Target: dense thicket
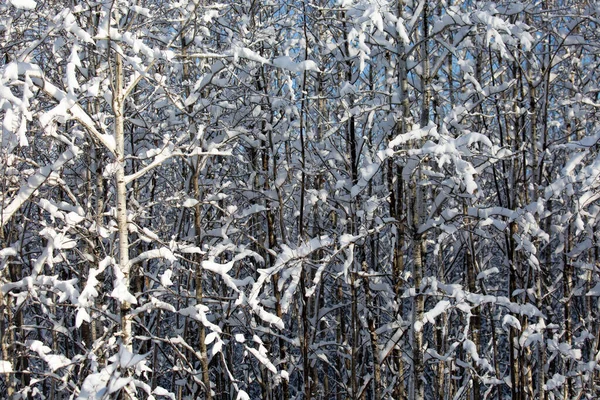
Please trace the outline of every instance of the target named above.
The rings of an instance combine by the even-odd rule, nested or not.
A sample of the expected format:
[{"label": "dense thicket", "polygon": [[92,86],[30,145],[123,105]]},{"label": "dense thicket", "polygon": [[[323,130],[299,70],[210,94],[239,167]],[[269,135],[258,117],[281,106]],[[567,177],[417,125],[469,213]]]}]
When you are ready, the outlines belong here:
[{"label": "dense thicket", "polygon": [[0,391],[11,398],[334,399],[591,399],[600,396],[599,212],[600,7],[593,1],[342,0],[338,1],[98,1],[9,0],[0,5],[0,115],[2,122],[0,162],[0,336]]}]

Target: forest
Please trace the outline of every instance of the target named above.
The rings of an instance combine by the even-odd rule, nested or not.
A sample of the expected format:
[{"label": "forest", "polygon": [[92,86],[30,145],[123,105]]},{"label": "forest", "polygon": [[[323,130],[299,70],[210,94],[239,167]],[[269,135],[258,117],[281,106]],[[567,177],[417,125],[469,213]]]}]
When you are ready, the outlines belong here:
[{"label": "forest", "polygon": [[454,400],[597,399],[600,391],[600,3],[588,0],[181,0],[4,0],[0,5],[0,391],[6,399],[168,399],[245,400],[249,399]]}]

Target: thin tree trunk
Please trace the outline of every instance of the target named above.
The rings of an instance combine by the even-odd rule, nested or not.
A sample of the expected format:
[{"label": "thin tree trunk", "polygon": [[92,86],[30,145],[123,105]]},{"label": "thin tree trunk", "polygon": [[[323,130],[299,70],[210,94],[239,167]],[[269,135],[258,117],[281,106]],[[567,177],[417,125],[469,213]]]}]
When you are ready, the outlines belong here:
[{"label": "thin tree trunk", "polygon": [[[121,55],[115,52],[115,68],[113,102],[113,109],[115,120],[115,137],[116,147],[115,151],[117,168],[116,169],[116,183],[117,221],[119,244],[119,268],[123,276],[123,284],[129,291],[130,278],[129,245],[129,238],[127,218],[127,190],[125,180],[125,163],[124,130],[124,108],[123,75],[124,75],[123,64]],[[128,351],[132,351],[132,317],[130,314],[131,304],[126,301],[121,301],[120,305],[122,338],[122,343]]]},{"label": "thin tree trunk", "polygon": [[[564,304],[563,308],[564,312],[564,342],[571,346],[573,333],[571,309],[572,305],[573,285],[573,266],[569,258],[568,254],[571,250],[572,237],[573,233],[571,224],[568,224],[567,229],[563,254],[563,300]],[[564,393],[565,399],[571,399],[573,395],[572,380],[569,372],[572,362],[570,359],[564,359],[564,374],[567,378],[564,385]]]},{"label": "thin tree trunk", "polygon": [[356,279],[356,271],[352,270],[350,272],[351,309],[351,328],[352,336],[351,359],[351,398],[354,400],[358,400],[358,383],[357,364],[359,360],[359,346],[358,342],[359,338],[359,324],[360,324],[358,316],[357,303],[358,302],[355,283]]},{"label": "thin tree trunk", "polygon": [[[395,219],[396,227],[395,243],[392,268],[394,279],[394,293],[399,315],[402,315],[403,309],[402,291],[403,291],[404,255],[406,217],[404,213],[404,185],[401,165],[395,167],[392,159],[388,164],[389,175],[390,197],[391,216]],[[406,57],[402,40],[398,35],[397,40],[398,54],[402,54],[397,60],[397,75],[399,90],[399,98],[401,110],[401,116],[397,124],[396,135],[405,134],[410,114],[409,104]],[[397,376],[393,391],[394,398],[401,400],[406,399],[406,391],[404,381],[404,363],[401,342],[394,346],[393,357],[393,364],[396,370]],[[398,17],[403,17],[404,0],[397,0],[397,11]]]},{"label": "thin tree trunk", "polygon": [[[273,141],[272,130],[266,130],[265,121],[262,122],[263,134],[268,138],[268,142],[262,143],[264,149],[263,154],[262,167],[265,178],[263,189],[266,191],[270,190],[269,179],[269,160],[272,158],[273,167],[271,176],[273,184],[277,179],[278,166]],[[267,223],[268,249],[274,251],[277,246],[275,223],[275,217],[271,207],[266,203]],[[283,318],[281,303],[281,294],[278,287],[279,274],[272,275],[272,283],[275,301],[275,309],[277,317]],[[278,339],[278,345],[279,355],[281,362],[281,369],[287,370],[287,358],[284,339],[280,336]],[[266,96],[268,95],[267,80],[264,67],[261,71],[263,82],[257,81],[258,87]],[[283,378],[282,385],[282,395],[283,400],[289,399],[289,381]],[[274,184],[276,190],[279,202],[279,208],[281,211],[284,207],[280,188]],[[275,262],[275,256],[270,252],[268,253],[269,267],[273,266]],[[281,231],[282,240],[285,241],[285,232]],[[271,114],[269,123],[272,123],[272,114]]]},{"label": "thin tree trunk", "polygon": [[[5,323],[5,314],[11,313],[7,305],[4,293],[1,289],[0,291],[0,342],[2,354],[2,360],[10,361],[11,357],[9,353],[9,349],[11,346],[10,337],[7,333],[7,327]],[[4,374],[6,382],[6,394],[9,399],[12,399],[15,389],[14,375],[8,372]],[[5,247],[3,237],[1,237],[0,242],[3,248]],[[3,235],[3,228],[0,228],[0,235]],[[11,262],[10,257],[7,262],[7,264]]]},{"label": "thin tree trunk", "polygon": [[[349,361],[346,354],[345,346],[347,342],[346,323],[346,315],[344,306],[340,306],[337,316],[338,320],[337,322],[336,339],[336,343],[342,344],[337,352],[336,367],[340,375],[338,378],[336,386],[336,400],[344,400],[342,388],[347,387],[345,380],[346,374],[343,372],[348,370],[349,364],[348,366]],[[337,284],[337,296],[338,304],[344,304],[344,294],[342,282],[340,280]]]},{"label": "thin tree trunk", "polygon": [[[412,214],[413,248],[413,276],[415,291],[413,310],[413,376],[412,399],[417,400],[423,400],[425,396],[425,370],[423,348],[423,335],[422,324],[424,312],[424,296],[420,293],[424,270],[423,262],[425,246],[425,236],[419,232],[424,202],[424,189],[419,185],[422,178],[421,166],[417,166],[416,174],[413,185]],[[425,0],[422,13],[423,25],[422,29],[423,39],[421,46],[422,68],[421,80],[423,97],[421,111],[420,125],[425,128],[429,123],[431,94],[430,83],[429,45],[428,41],[429,22],[429,3]]]},{"label": "thin tree trunk", "polygon": [[[466,256],[466,264],[468,288],[470,293],[477,293],[476,282],[476,267],[474,257],[475,248],[474,248],[472,235],[469,231],[468,243],[467,244],[468,248]],[[469,323],[472,340],[476,349],[479,353],[480,347],[480,336],[481,320],[479,307],[475,307],[471,309],[470,323]],[[472,393],[472,400],[481,400],[480,385],[477,374],[473,374],[473,378],[471,391]]]},{"label": "thin tree trunk", "polygon": [[[119,263],[118,268],[123,276],[121,284],[129,291],[130,287],[130,274],[131,268],[129,256],[129,237],[127,217],[127,189],[125,181],[125,145],[124,125],[125,121],[124,112],[124,100],[123,81],[124,71],[122,57],[119,53],[115,52],[114,86],[112,103],[114,116],[116,170],[115,174],[116,182],[116,198],[117,208],[116,212],[118,233]],[[121,343],[127,351],[133,352],[132,326],[131,303],[125,300],[120,300],[121,336]],[[127,386],[121,393],[122,398],[129,399],[134,397]],[[123,371],[123,375],[129,375],[131,371]]]},{"label": "thin tree trunk", "polygon": [[[200,351],[200,360],[202,371],[202,381],[204,385],[205,393],[205,400],[212,400],[212,395],[210,387],[210,379],[208,358],[206,342],[205,340],[206,334],[204,325],[199,322],[197,344]],[[196,265],[195,278],[196,293],[195,296],[196,304],[203,304],[203,269],[201,265],[201,259],[199,255],[195,255],[194,260]],[[196,245],[200,246],[202,229],[201,222],[201,208],[199,203],[194,206],[194,222]],[[200,171],[199,160],[199,156],[196,156],[192,178],[193,192],[196,199],[200,199],[199,175]]]},{"label": "thin tree trunk", "polygon": [[373,315],[374,311],[369,308],[373,305],[373,300],[369,284],[367,261],[363,261],[362,265],[363,279],[363,286],[365,293],[365,311],[370,340],[373,366],[373,374],[374,400],[381,400],[382,396],[381,385],[381,367],[379,359],[378,336]]},{"label": "thin tree trunk", "polygon": [[[201,322],[198,322],[198,333],[197,344],[200,351],[200,359],[202,378],[205,391],[205,400],[212,400],[212,393],[210,387],[210,378],[208,357],[205,339],[206,335],[205,328]],[[201,265],[201,257],[195,253],[192,258],[195,265],[195,283],[196,291],[195,296],[196,304],[203,304],[203,284],[204,278],[203,269]],[[200,156],[195,156],[192,162],[192,174],[191,181],[193,198],[198,201],[202,198],[199,184],[200,178]],[[199,202],[193,207],[194,213],[193,218],[195,241],[196,246],[201,247],[202,223],[202,209]],[[183,76],[184,80],[190,79],[189,65],[183,62]],[[185,36],[182,36],[182,54],[186,55],[188,43],[186,41]],[[189,96],[189,87],[186,85],[186,96]],[[188,106],[188,112],[192,112],[192,107]],[[196,139],[191,137],[192,140]]]},{"label": "thin tree trunk", "polygon": [[[422,282],[423,266],[422,258],[424,241],[421,235],[416,234],[413,238],[414,247],[413,252],[413,276],[415,289],[415,293],[413,309],[413,349],[412,353],[413,363],[412,400],[423,400],[425,397],[424,364],[423,351],[423,335],[422,324],[424,312],[424,298],[420,291],[420,287]],[[418,213],[415,213],[415,219],[418,219]]]},{"label": "thin tree trunk", "polygon": [[[308,101],[306,92],[308,75],[306,69],[302,76],[302,82],[300,120],[300,130],[299,128],[301,160],[300,158],[301,176],[298,224],[298,237],[299,241],[303,241],[305,234],[305,215],[304,211],[307,186],[306,171],[306,152],[305,133],[307,122]],[[312,372],[309,357],[310,335],[310,321],[308,320],[309,312],[308,312],[310,300],[305,297],[306,291],[305,285],[306,275],[305,267],[302,267],[300,282],[300,296],[299,305],[301,309],[301,324],[302,328],[301,347],[303,370],[304,395],[310,398],[312,394],[311,378]],[[308,46],[309,40],[306,19],[303,28],[304,37],[306,44],[304,55],[305,59],[308,59]],[[306,14],[306,3],[303,3],[303,13]]]}]

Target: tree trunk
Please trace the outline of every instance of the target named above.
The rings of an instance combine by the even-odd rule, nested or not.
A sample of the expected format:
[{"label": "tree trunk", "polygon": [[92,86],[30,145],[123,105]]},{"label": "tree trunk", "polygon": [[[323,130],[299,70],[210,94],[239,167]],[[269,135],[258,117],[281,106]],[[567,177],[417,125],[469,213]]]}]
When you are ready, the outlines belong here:
[{"label": "tree trunk", "polygon": [[[115,137],[116,147],[115,151],[117,168],[116,169],[116,183],[117,221],[119,244],[119,268],[123,276],[123,284],[129,291],[130,278],[129,245],[129,238],[127,218],[127,190],[125,180],[125,164],[124,131],[124,108],[123,75],[124,75],[123,64],[121,55],[115,52],[115,68],[113,102],[113,109],[115,120]],[[120,305],[122,338],[122,343],[128,351],[132,352],[132,317],[130,314],[131,304],[126,301],[121,301]]]},{"label": "tree trunk", "polygon": [[[417,400],[423,400],[425,396],[425,370],[423,348],[423,332],[422,328],[424,311],[424,297],[420,290],[424,271],[425,239],[424,234],[419,233],[425,198],[423,189],[420,184],[422,178],[421,165],[417,166],[413,192],[412,217],[413,253],[413,274],[415,293],[413,309],[413,389],[412,399]],[[429,25],[428,21],[429,15],[429,1],[424,1],[422,16],[423,23],[422,30],[423,38],[421,46],[422,69],[421,80],[423,98],[421,108],[420,127],[429,125],[431,93],[430,83],[429,44]]]}]

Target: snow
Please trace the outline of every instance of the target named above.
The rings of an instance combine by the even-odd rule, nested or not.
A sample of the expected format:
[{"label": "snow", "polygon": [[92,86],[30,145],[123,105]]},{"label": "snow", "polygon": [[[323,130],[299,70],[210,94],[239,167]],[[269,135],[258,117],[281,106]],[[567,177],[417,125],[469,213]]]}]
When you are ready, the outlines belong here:
[{"label": "snow", "polygon": [[0,374],[5,373],[9,373],[13,372],[13,369],[12,364],[10,361],[0,360]]},{"label": "snow", "polygon": [[186,208],[190,208],[195,206],[195,205],[199,204],[199,201],[195,199],[189,198],[188,198],[183,202],[182,206]]},{"label": "snow", "polygon": [[125,276],[121,269],[121,266],[115,264],[114,269],[114,278],[113,289],[110,296],[118,300],[119,302],[123,303],[138,304],[137,299],[130,293],[128,288],[129,282],[125,282]]},{"label": "snow", "polygon": [[415,321],[413,325],[413,328],[415,332],[421,332],[423,328],[423,322],[419,321]]},{"label": "snow", "polygon": [[292,302],[300,280],[302,273],[302,263],[297,263],[294,267],[288,268],[282,272],[280,283],[291,278],[286,289],[283,294],[281,298],[281,308],[283,313],[287,313]]},{"label": "snow", "polygon": [[506,314],[503,318],[502,323],[502,327],[507,331],[510,329],[507,327],[511,327],[519,331],[521,330],[521,325],[518,319],[512,315]]},{"label": "snow", "polygon": [[[422,333],[426,346],[416,350],[431,366],[443,361],[456,382],[451,398],[474,393],[473,379],[479,379],[488,395],[510,380],[488,345],[478,345],[468,318],[479,308],[497,321],[497,343],[507,343],[512,333],[525,357],[545,356],[557,366],[541,383],[549,390],[561,390],[569,376],[583,389],[597,367],[590,351],[596,322],[585,300],[571,340],[565,338],[562,319],[545,328],[546,313],[577,303],[580,295],[600,297],[600,288],[594,256],[600,207],[598,110],[595,63],[589,52],[595,45],[580,42],[592,21],[576,9],[556,32],[563,44],[545,67],[541,66],[546,17],[534,2],[457,3],[433,13],[426,42],[421,30],[424,2],[409,1],[401,14],[391,2],[341,0],[315,8],[280,8],[259,18],[231,12],[229,5],[183,1],[164,5],[101,2],[94,10],[79,3],[53,11],[32,0],[10,0],[0,7],[8,13],[0,28],[11,61],[0,67],[1,171],[0,209],[3,232],[9,232],[0,249],[0,270],[5,273],[6,310],[22,311],[30,330],[13,332],[20,349],[33,360],[31,392],[42,389],[44,376],[55,380],[64,397],[109,398],[122,389],[148,397],[193,397],[203,384],[195,331],[205,329],[209,358],[236,355],[235,375],[221,362],[234,398],[245,399],[260,391],[260,383],[251,376],[254,363],[268,372],[271,385],[298,382],[300,346],[307,345],[316,368],[343,362],[350,348],[368,342],[368,317],[380,320],[375,347],[366,346],[363,359],[387,364],[410,348],[416,332]],[[115,59],[101,56],[110,52],[123,54],[127,133],[125,161],[115,158],[113,98]],[[119,266],[114,172],[126,162],[127,206],[131,261]],[[424,68],[422,44],[430,45],[431,123],[421,124]],[[525,284],[511,293],[505,238],[515,242]],[[426,244],[422,285],[415,287],[412,274],[414,243],[421,233]],[[61,336],[87,337],[88,322],[98,322],[94,340],[66,353]],[[472,245],[477,263],[475,288],[472,293],[463,266],[465,244]],[[153,374],[140,374],[149,360],[130,349],[165,349],[175,357],[173,365],[159,352],[152,362]],[[573,297],[562,294],[562,256],[573,265]],[[421,316],[405,320],[417,294],[427,299]],[[123,351],[120,323],[130,321],[134,335]],[[199,267],[203,272],[204,299],[195,304],[198,293],[193,280]],[[381,382],[391,394],[397,375],[384,367]],[[552,285],[535,290],[535,277],[546,268]],[[193,227],[189,207],[202,207],[202,229]],[[309,310],[309,344],[302,341],[302,310]],[[190,171],[197,166],[202,193],[193,195]],[[449,342],[433,349],[436,326],[444,330]],[[351,123],[356,137],[356,161],[349,165]],[[0,374],[13,372],[13,354],[0,361]],[[137,303],[120,322],[119,303]],[[342,318],[354,305],[358,313],[355,325]],[[522,76],[532,80],[521,85],[511,66],[523,66]],[[354,383],[368,389],[375,376],[367,374]],[[367,286],[376,298],[377,307],[364,303]],[[480,326],[480,338],[490,338],[490,323]],[[173,18],[171,26],[158,23],[163,11]],[[548,114],[537,108],[546,99],[553,100]],[[325,335],[321,329],[346,328],[347,332]],[[351,335],[353,327],[360,342],[336,340]],[[303,149],[298,138],[302,126],[307,140]],[[400,93],[404,72],[408,81],[407,93]],[[528,136],[539,125],[537,142]],[[164,379],[148,384],[158,371]],[[315,22],[332,25],[321,32]],[[128,25],[118,23],[129,11]],[[367,273],[356,271],[365,260]],[[446,327],[439,322],[452,313]],[[286,356],[280,359],[282,341]]]},{"label": "snow", "polygon": [[152,392],[153,395],[160,396],[164,396],[169,398],[172,400],[176,400],[176,398],[175,394],[165,389],[160,386],[157,386]]},{"label": "snow", "polygon": [[255,204],[243,210],[239,215],[240,218],[244,218],[257,213],[260,213],[267,210],[267,208],[266,207],[259,204]]},{"label": "snow", "polygon": [[18,9],[31,10],[35,9],[37,5],[35,0],[9,0],[12,5],[16,8]]},{"label": "snow", "polygon": [[580,360],[582,356],[581,349],[573,348],[571,344],[564,342],[559,343],[553,339],[549,339],[547,342],[548,351],[549,350],[553,352],[558,352],[564,356],[571,359],[576,360]]},{"label": "snow", "polygon": [[248,346],[244,346],[246,350],[252,354],[262,364],[270,371],[275,374],[277,374],[277,370],[273,363],[269,360],[266,348],[262,345],[260,345],[258,350]]},{"label": "snow", "polygon": [[146,355],[135,354],[129,351],[125,346],[121,345],[119,349],[118,358],[118,363],[121,367],[130,368],[135,366],[139,363],[143,361],[147,357],[147,353]]},{"label": "snow", "polygon": [[344,81],[341,86],[341,87],[339,91],[339,95],[342,97],[349,95],[353,95],[357,93],[357,89],[350,82],[346,81]]},{"label": "snow", "polygon": [[238,47],[233,50],[234,61],[237,61],[238,58],[244,58],[249,60],[258,62],[262,64],[269,64],[268,60],[252,50],[248,48],[242,47]]},{"label": "snow", "polygon": [[373,5],[369,5],[363,14],[361,20],[367,20],[375,27],[378,32],[383,33],[384,31],[384,25],[383,18],[381,14],[377,8]]},{"label": "snow", "polygon": [[[290,56],[281,56],[273,59],[272,64],[273,66],[293,72],[300,73],[305,71],[309,71],[320,72],[318,66],[315,61],[311,60],[305,60],[297,63],[292,60]],[[266,64],[267,60],[263,59]]]},{"label": "snow", "polygon": [[170,269],[168,269],[164,271],[160,278],[161,285],[166,288],[173,285],[171,278],[173,274],[173,271]]},{"label": "snow", "polygon": [[234,291],[239,292],[239,290],[236,285],[232,278],[228,274],[230,270],[234,267],[236,259],[225,264],[221,264],[214,261],[214,259],[210,259],[202,262],[202,268],[205,270],[210,271],[218,275],[222,278],[226,285],[233,289]]},{"label": "snow", "polygon": [[78,25],[75,16],[71,13],[70,9],[66,8],[61,14],[64,18],[63,23],[64,29],[73,34],[80,40],[86,43],[94,43],[93,39],[92,39],[90,34],[88,33]]},{"label": "snow", "polygon": [[172,143],[169,143],[164,146],[160,148],[155,149],[150,153],[154,158],[151,162],[132,174],[125,176],[125,183],[128,184],[139,178],[143,176],[148,172],[162,165],[166,161],[173,157],[181,155],[180,151],[174,151]]},{"label": "snow", "polygon": [[[215,338],[216,340],[212,347],[211,348],[210,356],[211,358],[216,356],[216,355],[222,351],[222,348],[224,343],[217,335]],[[213,333],[217,334],[215,332],[211,332]]]},{"label": "snow", "polygon": [[273,59],[272,64],[273,62],[273,65],[279,68],[286,69],[291,71],[295,71],[296,69],[296,63],[288,56],[281,56]]},{"label": "snow", "polygon": [[242,334],[235,334],[234,336],[235,340],[239,343],[244,343],[246,340],[244,335]]},{"label": "snow", "polygon": [[562,375],[558,374],[554,374],[552,378],[547,381],[545,385],[543,385],[545,390],[549,391],[557,389],[563,386],[566,381],[566,377]]},{"label": "snow", "polygon": [[449,309],[451,305],[450,301],[446,300],[440,300],[434,308],[424,313],[423,320],[424,324],[428,322],[433,324],[435,323],[435,319]]},{"label": "snow", "polygon": [[160,238],[153,232],[149,229],[145,227],[141,229],[143,230],[142,231],[143,235],[147,237],[149,240],[148,242],[156,241],[160,241]]},{"label": "snow", "polygon": [[[253,286],[248,298],[248,302],[259,315],[266,322],[283,327],[283,321],[279,318],[265,311],[259,304],[259,296],[262,288],[269,278],[283,270],[287,267],[294,269],[293,274],[288,271],[288,277],[293,277],[292,281],[294,286],[297,282],[298,276],[297,270],[299,261],[318,250],[330,246],[334,241],[327,236],[323,236],[313,238],[306,242],[304,242],[295,248],[285,245],[281,245],[281,250],[273,266],[268,269],[257,269],[259,276]],[[281,308],[286,309],[289,307],[289,303],[282,301]],[[285,298],[290,300],[293,293],[288,291],[288,295]],[[283,284],[283,280],[280,280],[280,284]]]},{"label": "snow", "polygon": [[62,153],[54,163],[42,167],[28,179],[26,184],[22,185],[18,193],[9,204],[8,206],[2,209],[1,223],[3,227],[8,222],[14,214],[33,194],[48,178],[53,171],[57,171],[66,163],[80,154],[79,148],[72,146],[71,148]]},{"label": "snow", "polygon": [[76,226],[85,220],[85,217],[75,212],[71,211],[65,215],[65,222],[70,226],[74,227]]},{"label": "snow", "polygon": [[308,71],[321,72],[317,65],[315,61],[311,60],[305,60],[297,64],[297,71],[300,72]]},{"label": "snow", "polygon": [[370,181],[373,177],[378,171],[381,165],[379,163],[375,162],[360,168],[361,179],[365,181],[366,182]]},{"label": "snow", "polygon": [[[114,135],[101,133],[96,128],[95,122],[83,109],[79,104],[72,101],[68,102],[68,95],[45,78],[39,66],[30,63],[20,62],[15,64],[17,65],[19,75],[26,75],[31,81],[36,86],[59,103],[60,107],[55,109],[54,114],[50,117],[60,117],[65,119],[69,119],[73,118],[83,125],[87,131],[99,140],[110,152],[114,153],[116,146]],[[42,121],[47,120],[48,116],[43,116],[39,119]],[[3,85],[0,85],[0,95],[4,96],[1,90]]]},{"label": "snow", "polygon": [[195,304],[197,305],[187,307],[179,310],[178,313],[181,315],[192,318],[201,322],[206,327],[207,327],[213,331],[220,333],[222,333],[221,328],[208,320],[206,313],[209,310],[207,306],[203,304]]},{"label": "snow", "polygon": [[148,18],[151,18],[151,13],[149,9],[147,8],[136,5],[130,5],[129,8],[132,11]]},{"label": "snow", "polygon": [[250,400],[250,397],[245,391],[241,390],[237,393],[236,400]]},{"label": "snow", "polygon": [[487,360],[479,356],[476,344],[467,338],[463,343],[463,347],[467,353],[471,356],[472,360],[480,367],[488,370],[492,374],[495,372],[493,368]]},{"label": "snow", "polygon": [[118,374],[115,378],[113,375],[109,381],[107,387],[107,392],[108,394],[112,394],[117,392],[129,385],[132,382],[133,378],[129,377],[119,377]]},{"label": "snow", "polygon": [[543,338],[542,334],[538,333],[528,335],[525,340],[521,345],[525,347],[531,347],[532,344],[541,343],[543,343]]},{"label": "snow", "polygon": [[584,150],[577,153],[571,156],[562,169],[562,176],[566,177],[567,176],[572,176],[574,171],[576,167],[581,165],[582,160],[588,155],[588,150]]},{"label": "snow", "polygon": [[354,243],[350,243],[344,251],[345,257],[346,255],[343,265],[342,273],[343,273],[344,279],[347,283],[348,281],[348,274],[352,265],[354,261],[354,247],[355,247]]},{"label": "snow", "polygon": [[80,87],[79,83],[76,76],[76,72],[77,68],[82,66],[80,59],[78,55],[79,45],[74,44],[71,51],[71,55],[66,69],[66,77],[68,90],[70,93],[74,92],[74,89],[79,89]]},{"label": "snow", "polygon": [[181,253],[186,254],[205,254],[205,252],[197,246],[187,245],[183,244],[185,245],[179,245],[177,250]]},{"label": "snow", "polygon": [[586,296],[600,296],[600,282],[598,282],[593,288],[586,293]]},{"label": "snow", "polygon": [[260,306],[255,304],[253,307],[253,311],[256,312],[258,317],[268,324],[270,324],[280,329],[284,329],[285,326],[283,320],[277,316],[264,310],[264,308]]},{"label": "snow", "polygon": [[134,265],[144,261],[160,258],[165,259],[171,263],[176,262],[177,258],[169,248],[163,246],[162,248],[156,249],[148,250],[141,253],[136,257],[130,261],[130,265]]},{"label": "snow", "polygon": [[154,297],[155,296],[150,296],[149,301],[144,304],[140,307],[136,307],[131,314],[135,316],[141,314],[145,312],[151,312],[159,309],[171,312],[176,312],[176,309],[170,304],[160,300]]},{"label": "snow", "polygon": [[437,126],[433,124],[428,125],[423,128],[417,127],[404,134],[397,135],[394,139],[389,142],[388,147],[392,149],[413,140],[419,140],[423,139],[427,137],[437,137]]},{"label": "snow", "polygon": [[0,258],[2,258],[13,257],[17,255],[17,251],[16,248],[12,247],[8,247],[1,250],[0,251]]},{"label": "snow", "polygon": [[112,369],[104,368],[100,372],[89,374],[85,379],[81,387],[81,390],[77,399],[79,400],[100,399],[106,396],[107,390],[107,386],[112,374]]},{"label": "snow", "polygon": [[491,275],[496,274],[500,272],[498,268],[496,267],[492,267],[492,268],[482,271],[478,274],[476,278],[477,280],[486,279]]},{"label": "snow", "polygon": [[37,340],[29,340],[26,345],[32,351],[37,353],[39,357],[45,361],[48,365],[48,368],[53,372],[70,364],[71,360],[63,356],[64,355],[51,354],[52,349],[44,345],[41,341]]}]

